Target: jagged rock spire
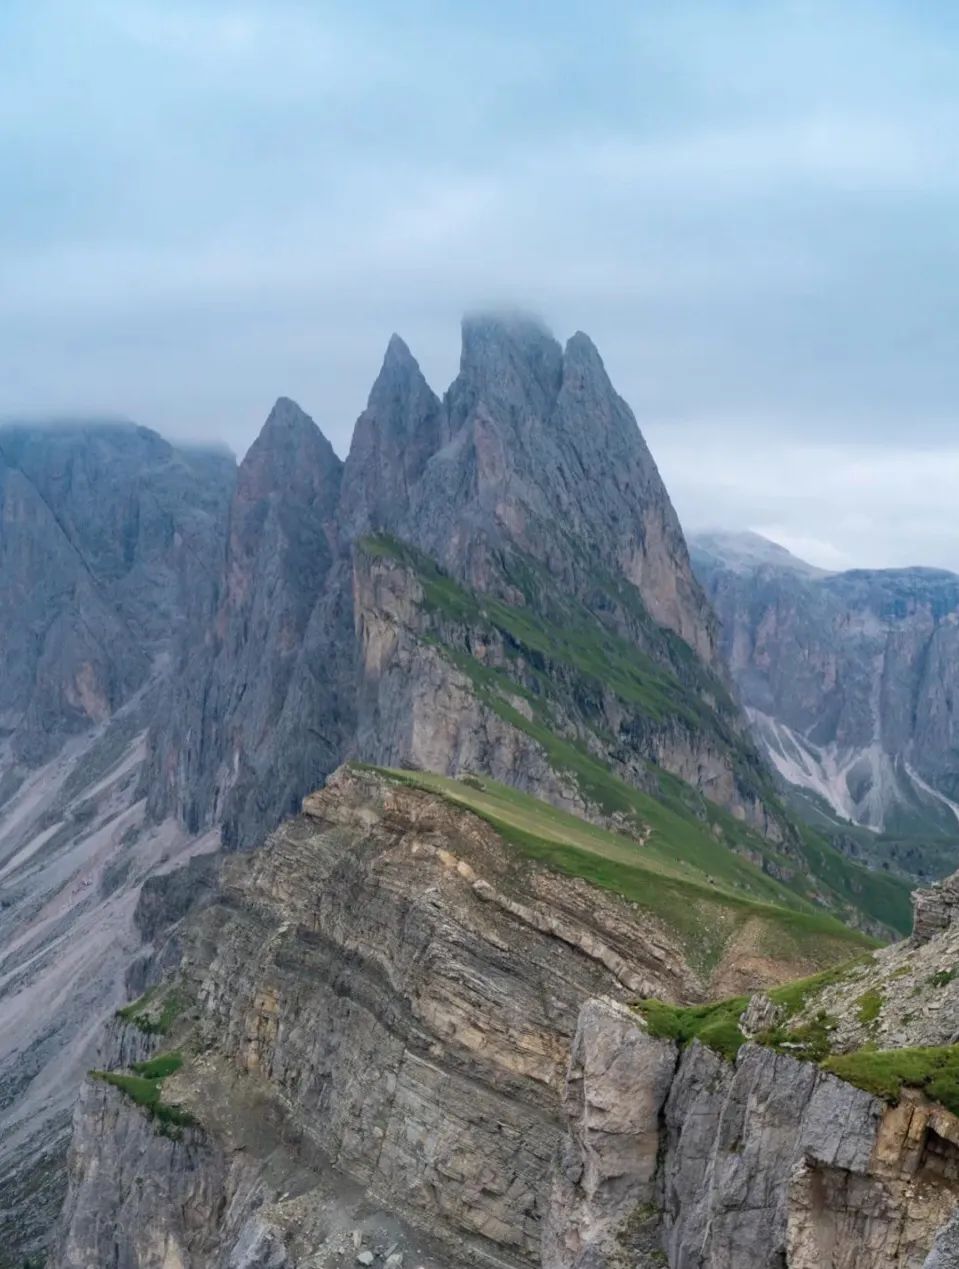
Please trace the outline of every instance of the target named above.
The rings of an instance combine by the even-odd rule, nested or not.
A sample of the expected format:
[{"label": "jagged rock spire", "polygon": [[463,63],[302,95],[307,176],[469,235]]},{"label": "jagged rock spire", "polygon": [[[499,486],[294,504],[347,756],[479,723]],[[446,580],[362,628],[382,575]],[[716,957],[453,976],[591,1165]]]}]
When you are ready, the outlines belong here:
[{"label": "jagged rock spire", "polygon": [[410,490],[420,477],[428,460],[441,446],[447,437],[446,420],[442,405],[425,380],[419,366],[404,341],[394,333],[389,342],[381,368],[369,396],[367,407],[357,420],[344,473],[340,518],[345,535],[352,538],[372,529],[397,529],[409,509]]},{"label": "jagged rock spire", "polygon": [[463,318],[460,371],[447,396],[452,430],[456,431],[478,405],[503,420],[537,414],[541,416],[549,413],[560,386],[562,375],[562,348],[547,327],[537,318],[519,313],[478,313]]},{"label": "jagged rock spire", "polygon": [[237,481],[237,495],[241,502],[274,494],[324,502],[332,505],[339,488],[342,464],[329,442],[315,422],[291,399],[281,396],[274,405],[257,438],[240,464]]}]

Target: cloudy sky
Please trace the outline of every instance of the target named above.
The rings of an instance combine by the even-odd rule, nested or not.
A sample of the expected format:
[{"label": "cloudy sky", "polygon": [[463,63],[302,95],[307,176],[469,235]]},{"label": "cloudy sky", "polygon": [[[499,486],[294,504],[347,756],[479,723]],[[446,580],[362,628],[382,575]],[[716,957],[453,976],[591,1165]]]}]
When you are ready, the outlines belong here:
[{"label": "cloudy sky", "polygon": [[5,0],[0,8],[0,414],[124,414],[172,436],[220,438],[242,453],[279,393],[296,397],[343,453],[392,329],[403,333],[438,391],[455,373],[460,312],[485,305],[521,306],[542,314],[560,336],[587,329],[644,429],[687,527],[752,527],[827,565],[925,563],[959,568],[959,5],[902,3],[645,0],[325,3],[321,0]]}]

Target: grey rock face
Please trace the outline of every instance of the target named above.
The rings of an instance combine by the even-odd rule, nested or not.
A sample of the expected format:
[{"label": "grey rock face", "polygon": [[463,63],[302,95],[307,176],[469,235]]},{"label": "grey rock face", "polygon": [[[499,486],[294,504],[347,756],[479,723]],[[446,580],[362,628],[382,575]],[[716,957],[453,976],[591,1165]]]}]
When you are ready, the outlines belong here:
[{"label": "grey rock face", "polygon": [[[297,667],[313,650],[310,626],[334,563],[338,546],[335,520],[343,466],[315,424],[292,402],[281,397],[237,472],[217,590],[180,652],[181,672],[165,716],[154,730],[153,759],[148,776],[150,806],[154,816],[173,811],[194,831],[221,821],[228,844],[243,844],[249,823],[260,825],[267,804],[275,817],[291,808],[285,794],[291,780],[301,788],[325,775],[324,748],[337,738],[339,720],[332,708],[336,663],[311,666],[313,676],[325,676],[316,704],[305,699]],[[298,755],[279,747],[286,707],[303,712],[298,731]],[[325,733],[317,743],[311,725],[326,712]],[[285,759],[290,769],[285,779],[275,769]],[[341,627],[335,623],[323,635],[339,636]]]},{"label": "grey rock face", "polygon": [[833,574],[814,569],[754,535],[710,535],[693,540],[693,562],[723,624],[723,648],[759,738],[784,779],[821,798],[843,819],[892,833],[916,832],[954,840],[959,834],[956,799],[959,793],[954,758],[959,726],[955,710],[959,652],[959,577],[933,569],[858,570]]},{"label": "grey rock face", "polygon": [[712,1052],[696,1044],[684,1058],[666,1108],[666,1160],[664,1170],[665,1243],[671,1264],[729,1269],[745,1264],[774,1267],[783,1264],[789,1216],[788,1188],[795,1164],[810,1156],[828,1166],[859,1173],[867,1171],[883,1108],[875,1099],[831,1077],[822,1077],[815,1067],[755,1046],[746,1046],[734,1068]]},{"label": "grey rock face", "polygon": [[575,334],[563,349],[545,330],[526,320],[465,319],[460,373],[446,396],[452,440],[428,463],[405,536],[479,590],[500,589],[495,556],[505,548],[518,549],[550,570],[563,586],[587,594],[594,569],[635,587],[655,621],[680,635],[709,665],[715,661],[713,617],[692,574],[679,522],[631,411],[613,389],[596,349],[584,334]]},{"label": "grey rock face", "polygon": [[[557,1168],[543,1264],[547,1266],[588,1265],[595,1269],[630,1264],[644,1268],[665,1264],[674,1269],[917,1269],[951,1263],[957,1196],[951,1178],[959,1153],[959,1120],[911,1103],[893,1109],[806,1063],[748,1044],[733,1065],[696,1043],[674,1065],[670,1044],[648,1038],[620,1039],[590,1073],[576,1056],[584,1044],[601,1053],[611,1031],[610,1008],[591,1004],[583,1009],[569,1080],[569,1134]],[[599,1131],[584,1132],[583,1106],[592,1100]]]},{"label": "grey rock face", "polygon": [[928,1257],[923,1263],[923,1269],[952,1269],[959,1264],[959,1212],[957,1212],[937,1235],[934,1246]]},{"label": "grey rock face", "polygon": [[378,529],[394,530],[409,514],[411,494],[427,463],[447,440],[448,422],[441,403],[429,387],[405,343],[396,334],[391,338],[379,376],[371,391],[367,407],[356,422],[349,455],[344,468],[341,517],[344,534],[351,539]]},{"label": "grey rock face", "polygon": [[65,738],[103,722],[145,682],[157,657],[169,654],[194,598],[209,592],[218,537],[233,478],[232,458],[200,451],[176,450],[151,431],[129,425],[92,424],[43,428],[0,427],[0,649],[4,669],[0,689],[0,740],[7,737],[14,758],[32,766],[51,758]]},{"label": "grey rock face", "polygon": [[679,1056],[674,1042],[654,1039],[637,1025],[634,1014],[613,1002],[592,1000],[582,1008],[572,1048],[563,1102],[570,1129],[554,1169],[551,1200],[544,1232],[543,1263],[552,1269],[613,1264],[623,1260],[637,1266],[653,1265],[661,1254],[659,1155],[660,1149],[660,1119]]},{"label": "grey rock face", "polygon": [[926,943],[959,921],[959,872],[927,888],[914,893],[914,914],[913,943]]},{"label": "grey rock face", "polygon": [[78,425],[0,428],[0,884],[0,1265],[19,1267],[44,1246],[62,1197],[70,1113],[81,1078],[93,1062],[102,1017],[124,999],[124,978],[137,941],[129,920],[143,876],[169,867],[214,842],[194,842],[173,822],[147,824],[137,788],[145,757],[145,733],[164,694],[174,646],[212,592],[235,465],[228,455],[174,448],[150,431],[130,425]]}]

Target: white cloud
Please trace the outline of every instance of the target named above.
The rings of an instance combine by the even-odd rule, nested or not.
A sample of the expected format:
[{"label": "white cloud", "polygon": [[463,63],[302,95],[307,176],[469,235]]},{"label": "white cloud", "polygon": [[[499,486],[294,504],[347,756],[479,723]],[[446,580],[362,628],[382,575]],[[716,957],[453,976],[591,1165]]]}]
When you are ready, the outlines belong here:
[{"label": "white cloud", "polygon": [[690,531],[718,527],[755,530],[812,563],[827,568],[927,565],[959,570],[959,547],[955,491],[959,486],[959,446],[919,449],[903,445],[781,442],[772,428],[744,430],[727,421],[723,423],[647,428],[647,436],[684,525]]}]

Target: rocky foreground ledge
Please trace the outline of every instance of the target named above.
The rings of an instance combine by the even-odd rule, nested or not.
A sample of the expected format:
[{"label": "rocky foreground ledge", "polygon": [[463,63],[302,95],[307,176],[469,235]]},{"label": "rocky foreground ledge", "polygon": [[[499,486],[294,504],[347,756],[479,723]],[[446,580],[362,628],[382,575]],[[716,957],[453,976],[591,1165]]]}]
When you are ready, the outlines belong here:
[{"label": "rocky foreground ledge", "polygon": [[[146,889],[139,918],[154,947],[132,977],[147,993],[116,1018],[77,1111],[68,1195],[50,1269],[332,1269],[357,1264],[393,1269],[468,1265],[592,1269],[617,1266],[728,1269],[939,1269],[959,1263],[959,1120],[923,1092],[904,1086],[892,1100],[826,1072],[767,1018],[752,1040],[729,1046],[654,1024],[635,1005],[639,998],[694,1001],[699,983],[677,940],[634,905],[582,881],[521,860],[496,828],[434,793],[371,771],[343,769],[257,852],[202,866]],[[868,994],[873,973],[890,980],[913,950],[886,949],[853,967],[855,999]],[[799,993],[793,1027],[819,993],[853,991],[838,972]],[[919,950],[942,959],[953,930],[948,921]],[[747,1010],[753,1020],[764,1013],[762,998]]]}]

